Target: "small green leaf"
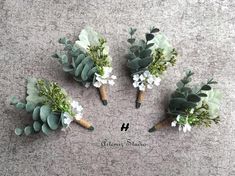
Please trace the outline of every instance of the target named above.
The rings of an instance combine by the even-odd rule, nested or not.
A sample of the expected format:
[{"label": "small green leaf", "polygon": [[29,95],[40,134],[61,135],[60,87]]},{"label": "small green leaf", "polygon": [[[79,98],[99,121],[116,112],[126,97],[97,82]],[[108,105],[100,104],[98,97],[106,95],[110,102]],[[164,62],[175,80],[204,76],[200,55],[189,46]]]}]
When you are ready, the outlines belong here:
[{"label": "small green leaf", "polygon": [[149,41],[153,39],[154,37],[154,35],[150,33],[146,33],[146,40]]},{"label": "small green leaf", "polygon": [[130,28],[129,30],[129,34],[131,35],[135,35],[133,34],[138,30],[134,28]]},{"label": "small green leaf", "polygon": [[35,108],[35,104],[31,103],[32,102],[27,102],[26,107],[26,111],[29,112],[33,112],[34,108]]},{"label": "small green leaf", "polygon": [[40,119],[44,122],[46,122],[48,116],[50,115],[51,111],[50,107],[47,105],[43,105],[40,109]]},{"label": "small green leaf", "polygon": [[53,53],[55,54],[51,55],[51,57],[56,58],[58,59],[59,57],[58,53]]},{"label": "small green leaf", "polygon": [[153,27],[150,31],[150,33],[156,33],[160,31],[158,28]]},{"label": "small green leaf", "polygon": [[39,132],[40,131],[42,126],[40,122],[38,121],[34,121],[33,126],[33,128],[35,132]]},{"label": "small green leaf", "polygon": [[190,94],[187,96],[187,100],[192,102],[196,102],[196,103],[200,101],[201,99],[198,95],[194,94]]},{"label": "small green leaf", "polygon": [[73,71],[73,67],[70,65],[65,65],[64,64],[63,69],[65,72],[69,72]]},{"label": "small green leaf", "polygon": [[184,85],[182,81],[179,81],[176,85],[179,89],[183,88]]},{"label": "small green leaf", "polygon": [[211,90],[211,87],[208,85],[203,85],[201,89],[202,90],[207,91]]},{"label": "small green leaf", "polygon": [[129,38],[127,41],[131,44],[133,44],[135,42],[135,38]]},{"label": "small green leaf", "polygon": [[80,63],[76,69],[75,71],[75,75],[76,77],[80,75],[83,69],[84,65],[83,63]]},{"label": "small green leaf", "polygon": [[129,60],[127,66],[132,69],[135,70],[136,70],[140,68],[139,61],[142,59],[138,58],[136,58],[134,59],[130,61]]},{"label": "small green leaf", "polygon": [[15,130],[15,134],[19,136],[23,134],[23,129],[19,128],[16,128]]},{"label": "small green leaf", "polygon": [[140,58],[151,57],[150,54],[151,56],[152,51],[149,49],[145,49],[147,50],[142,50],[144,51],[140,52]]},{"label": "small green leaf", "polygon": [[67,55],[62,55],[61,58],[61,63],[64,64],[68,64],[68,59]]},{"label": "small green leaf", "polygon": [[137,52],[135,51],[139,50],[139,46],[135,45],[132,45],[130,48],[131,53],[132,52]]},{"label": "small green leaf", "polygon": [[51,130],[50,130],[49,126],[45,123],[42,125],[42,132],[47,135],[48,135]]},{"label": "small green leaf", "polygon": [[173,98],[185,98],[184,94],[180,92],[176,91],[170,96]]},{"label": "small green leaf", "polygon": [[65,37],[60,38],[58,41],[60,44],[66,44],[68,39]]},{"label": "small green leaf", "polygon": [[12,105],[16,105],[19,101],[17,97],[16,96],[12,96],[11,99],[10,104]]},{"label": "small green leaf", "polygon": [[78,55],[77,59],[75,61],[75,65],[78,66],[82,61],[85,57],[85,55],[83,54],[79,54],[81,55]]},{"label": "small green leaf", "polygon": [[148,45],[147,43],[146,49],[147,49],[153,46],[155,44],[153,43],[149,43]]},{"label": "small green leaf", "polygon": [[21,102],[19,102],[16,104],[16,108],[19,109],[24,109],[25,108],[25,104]]},{"label": "small green leaf", "polygon": [[24,132],[26,136],[27,136],[33,133],[34,131],[32,126],[27,126],[24,128]]},{"label": "small green leaf", "polygon": [[59,127],[59,119],[60,121],[59,116],[58,118],[55,114],[51,113],[47,118],[47,123],[50,128],[50,129],[55,130]]},{"label": "small green leaf", "polygon": [[95,73],[99,70],[95,67],[97,66],[93,67],[93,68],[89,70],[88,75],[89,78]]},{"label": "small green leaf", "polygon": [[33,120],[39,120],[40,116],[40,106],[37,106],[34,110],[32,116]]},{"label": "small green leaf", "polygon": [[198,96],[203,97],[207,97],[207,94],[203,93],[199,93],[198,95],[197,93]]},{"label": "small green leaf", "polygon": [[139,65],[143,68],[147,67],[148,65],[149,67],[149,63],[150,65],[153,60],[152,57],[147,57],[145,58],[144,58],[139,61]]}]

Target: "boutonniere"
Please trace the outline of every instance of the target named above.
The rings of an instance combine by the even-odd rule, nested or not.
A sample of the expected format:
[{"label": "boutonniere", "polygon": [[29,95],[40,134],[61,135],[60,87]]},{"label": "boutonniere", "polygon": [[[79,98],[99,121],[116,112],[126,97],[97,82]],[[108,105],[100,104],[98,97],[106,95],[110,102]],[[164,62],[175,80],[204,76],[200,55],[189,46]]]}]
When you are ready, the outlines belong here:
[{"label": "boutonniere", "polygon": [[133,86],[138,89],[138,92],[136,102],[136,108],[139,108],[144,98],[144,93],[147,89],[151,89],[155,86],[160,86],[161,76],[166,70],[169,65],[174,65],[175,63],[177,54],[175,49],[171,46],[164,34],[160,33],[158,28],[152,27],[150,30],[150,32],[145,34],[145,39],[137,40],[134,36],[136,29],[131,28],[129,31],[130,37],[127,41],[131,44],[130,45],[129,52],[127,56],[128,60],[128,66],[130,69],[133,80],[134,81]]},{"label": "boutonniere", "polygon": [[79,36],[79,39],[74,42],[71,41],[66,38],[62,38],[58,41],[65,46],[63,51],[55,53],[53,57],[57,58],[59,62],[63,65],[63,70],[68,73],[71,74],[74,79],[86,87],[89,87],[91,84],[99,89],[101,99],[104,105],[107,105],[107,84],[114,85],[114,81],[116,78],[116,76],[112,75],[111,57],[109,54],[109,48],[105,38],[91,28],[87,27],[82,30]]},{"label": "boutonniere", "polygon": [[40,79],[31,78],[27,80],[27,96],[25,102],[19,101],[17,97],[12,97],[11,102],[17,109],[25,109],[27,112],[32,114],[32,124],[27,126],[23,128],[16,128],[15,131],[16,135],[21,135],[23,134],[28,135],[42,131],[46,135],[52,130],[56,130],[59,128],[65,128],[69,127],[70,123],[73,121],[90,130],[94,129],[92,125],[84,119],[82,118],[83,112],[82,114],[83,109],[81,105],[76,101],[72,100],[67,94],[65,90],[63,89],[56,83]]},{"label": "boutonniere", "polygon": [[183,132],[191,131],[192,126],[199,126],[204,125],[207,127],[209,127],[213,121],[216,125],[220,120],[219,115],[219,107],[222,96],[221,92],[218,89],[212,88],[212,85],[218,83],[211,79],[204,83],[199,86],[190,86],[189,84],[191,81],[191,77],[194,73],[188,70],[185,77],[177,83],[177,88],[171,95],[168,107],[168,112],[169,117],[161,121],[149,130],[149,132],[152,132],[163,127],[170,126],[174,127],[178,126],[179,131],[183,130]]}]

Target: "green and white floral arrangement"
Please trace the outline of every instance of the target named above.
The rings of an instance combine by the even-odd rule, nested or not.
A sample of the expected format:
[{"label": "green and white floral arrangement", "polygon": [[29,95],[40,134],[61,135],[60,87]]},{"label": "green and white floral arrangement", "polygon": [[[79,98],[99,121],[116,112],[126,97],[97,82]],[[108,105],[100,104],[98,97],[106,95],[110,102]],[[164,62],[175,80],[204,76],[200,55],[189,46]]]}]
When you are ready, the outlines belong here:
[{"label": "green and white floral arrangement", "polygon": [[91,85],[99,89],[100,93],[101,99],[104,105],[107,105],[107,89],[106,84],[114,85],[116,76],[111,74],[113,69],[111,63],[112,59],[109,53],[109,48],[105,38],[90,27],[86,27],[86,28],[82,30],[78,38],[75,42],[69,41],[66,37],[59,39],[59,43],[65,45],[64,50],[53,55],[53,57],[57,58],[59,62],[63,65],[63,70],[68,73],[71,74],[74,79],[86,87],[88,87]]},{"label": "green and white floral arrangement", "polygon": [[130,28],[129,33],[131,37],[127,40],[130,44],[129,51],[127,55],[128,60],[128,64],[127,64],[129,68],[134,82],[133,83],[134,88],[138,88],[138,93],[136,101],[136,108],[139,108],[144,97],[144,93],[147,89],[151,89],[155,86],[160,86],[161,76],[167,69],[169,65],[174,65],[176,61],[177,52],[170,44],[167,39],[165,35],[159,32],[159,29],[152,27],[149,32],[145,34],[145,39],[137,40],[134,36],[136,29]]},{"label": "green and white floral arrangement", "polygon": [[179,131],[185,132],[190,131],[193,126],[198,126],[205,125],[206,127],[210,127],[213,121],[216,125],[220,121],[219,112],[220,102],[222,98],[222,94],[219,90],[212,87],[216,83],[213,79],[209,79],[206,83],[202,83],[199,87],[198,85],[194,86],[190,86],[189,84],[192,80],[191,77],[194,73],[188,70],[185,77],[177,83],[177,88],[171,95],[168,107],[168,112],[169,117],[161,121],[149,130],[149,132],[152,132],[163,127],[170,126],[174,127],[178,126]]},{"label": "green and white floral arrangement", "polygon": [[25,102],[20,101],[16,96],[11,98],[11,105],[13,105],[18,109],[25,109],[27,112],[32,114],[32,124],[28,125],[23,128],[15,128],[15,134],[20,136],[24,133],[27,136],[34,133],[39,133],[41,130],[44,134],[48,135],[50,131],[60,129],[58,128],[64,129],[68,127],[72,121],[76,121],[77,123],[90,130],[94,129],[92,125],[84,119],[82,117],[83,113],[83,109],[79,102],[72,100],[67,94],[65,90],[60,87],[57,83],[35,78],[31,78],[27,80],[27,96]]}]

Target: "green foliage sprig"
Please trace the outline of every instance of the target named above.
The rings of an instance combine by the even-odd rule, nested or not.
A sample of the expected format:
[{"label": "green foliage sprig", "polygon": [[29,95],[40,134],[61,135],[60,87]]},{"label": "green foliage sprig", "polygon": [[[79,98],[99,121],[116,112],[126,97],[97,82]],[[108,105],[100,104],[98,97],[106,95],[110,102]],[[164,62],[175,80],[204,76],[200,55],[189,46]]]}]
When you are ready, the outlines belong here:
[{"label": "green foliage sprig", "polygon": [[66,38],[66,37],[59,39],[59,43],[64,45],[64,50],[53,55],[53,57],[58,59],[58,60],[63,66],[63,70],[68,73],[71,74],[76,81],[84,85],[87,85],[87,83],[92,83],[94,84],[96,76],[95,72],[96,73],[102,76],[104,75],[104,67],[111,67],[111,58],[108,53],[108,48],[106,40],[99,34],[89,27],[83,29],[80,34],[79,39],[73,42]]},{"label": "green foliage sprig", "polygon": [[106,42],[106,40],[102,38],[100,39],[99,40],[99,45],[91,46],[89,46],[88,50],[88,54],[90,55],[94,62],[98,70],[98,74],[103,75],[104,73],[103,67],[107,67],[111,66],[108,58],[108,53],[107,55],[104,51]]},{"label": "green foliage sprig", "polygon": [[[137,40],[134,36],[134,35],[137,30],[131,27],[129,31],[130,37],[127,41],[130,43],[129,53],[127,54],[128,62],[128,67],[129,67],[132,74],[142,73],[146,70],[150,71],[151,74],[157,77],[163,73],[167,68],[168,64],[174,65],[176,60],[177,53],[175,49],[170,47],[169,44],[153,49],[153,45],[154,46],[156,41],[152,40],[158,35],[162,36],[163,35],[157,33],[161,30],[157,29],[159,28],[151,27],[148,33],[145,34],[145,39],[140,39],[138,42]],[[163,43],[167,43],[168,42],[164,39]],[[157,38],[157,42],[163,42],[158,40]]]},{"label": "green foliage sprig", "polygon": [[213,92],[212,85],[218,83],[212,79],[208,80],[206,83],[202,83],[201,87],[196,86],[192,88],[188,85],[192,81],[191,77],[194,73],[190,71],[188,71],[187,73],[186,71],[186,76],[177,83],[177,88],[171,96],[168,108],[168,113],[174,117],[182,117],[178,119],[177,123],[180,125],[184,125],[187,123],[190,125],[200,125],[204,124],[206,126],[210,126],[212,122],[218,123],[219,121],[219,116],[216,114],[211,113],[211,109],[217,108],[218,104],[213,104],[214,108],[210,103],[210,100],[214,102],[213,98],[216,98],[216,103],[218,103],[217,98],[219,101],[220,95],[217,97],[209,97],[212,98],[207,101],[210,92],[214,93]]},{"label": "green foliage sprig", "polygon": [[73,115],[72,109],[69,103],[67,93],[63,89],[59,87],[57,83],[47,81],[39,79],[32,78],[27,80],[27,95],[25,103],[19,100],[14,96],[11,100],[11,105],[14,105],[18,109],[25,109],[27,112],[32,114],[32,120],[33,120],[32,124],[28,125],[23,128],[16,128],[15,131],[16,135],[21,135],[23,134],[28,135],[41,132],[41,130],[44,134],[48,135],[50,131],[58,129],[60,127],[66,127],[68,123],[65,123],[65,119],[67,118],[64,113],[68,113],[71,115]]},{"label": "green foliage sprig", "polygon": [[74,115],[72,111],[72,108],[68,98],[68,96],[64,90],[56,83],[54,82],[50,82],[43,80],[39,79],[41,80],[38,80],[37,84],[39,91],[39,96],[41,96],[45,97],[44,100],[45,98],[44,104],[48,104],[54,112],[67,112],[72,115]]}]

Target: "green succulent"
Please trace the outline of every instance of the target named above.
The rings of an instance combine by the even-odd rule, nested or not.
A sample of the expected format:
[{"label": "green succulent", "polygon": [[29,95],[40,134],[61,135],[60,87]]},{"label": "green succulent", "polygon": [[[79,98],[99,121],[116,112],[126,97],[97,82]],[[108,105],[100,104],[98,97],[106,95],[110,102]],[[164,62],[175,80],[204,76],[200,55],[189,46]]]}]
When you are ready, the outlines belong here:
[{"label": "green succulent", "polygon": [[[211,86],[212,84],[216,84],[218,82],[213,81],[213,79],[208,80],[207,83],[203,83],[200,87],[196,86],[192,88],[188,85],[192,81],[191,77],[194,73],[190,71],[188,71],[187,73],[186,71],[186,76],[177,83],[177,88],[171,95],[168,107],[168,112],[171,116],[176,117],[179,115],[182,117],[187,117],[189,125],[198,125],[205,124],[206,126],[210,126],[211,122],[213,121],[218,124],[219,118],[218,113],[219,101],[221,97],[219,92],[218,94],[218,90],[213,90]],[[179,124],[185,124],[185,122],[186,118],[180,118]],[[208,98],[208,94],[209,95],[213,96],[213,100]],[[215,112],[217,113],[215,116]]]},{"label": "green succulent", "polygon": [[63,112],[68,112],[72,114],[71,107],[68,101],[66,92],[62,89],[55,83],[39,79],[32,78],[27,80],[27,92],[26,103],[21,102],[14,96],[11,100],[11,105],[14,105],[18,109],[25,109],[27,112],[32,114],[32,124],[27,126],[23,128],[15,128],[15,134],[20,136],[24,133],[27,136],[34,133],[42,132],[47,135],[50,131],[58,129],[60,127],[66,127],[66,124],[63,123],[65,117]]},{"label": "green succulent", "polygon": [[[142,73],[146,70],[149,70],[151,74],[157,76],[157,77],[160,75],[167,69],[168,63],[174,64],[176,60],[175,59],[177,55],[175,49],[171,47],[171,46],[164,35],[163,34],[159,34],[159,29],[152,27],[149,32],[145,34],[145,39],[146,40],[142,39],[138,41],[133,37],[134,33],[135,35],[136,29],[130,28],[129,32],[130,36],[131,37],[127,40],[131,45],[129,51],[127,55],[128,62],[127,64],[132,74]],[[156,35],[154,34],[157,33]]]}]

